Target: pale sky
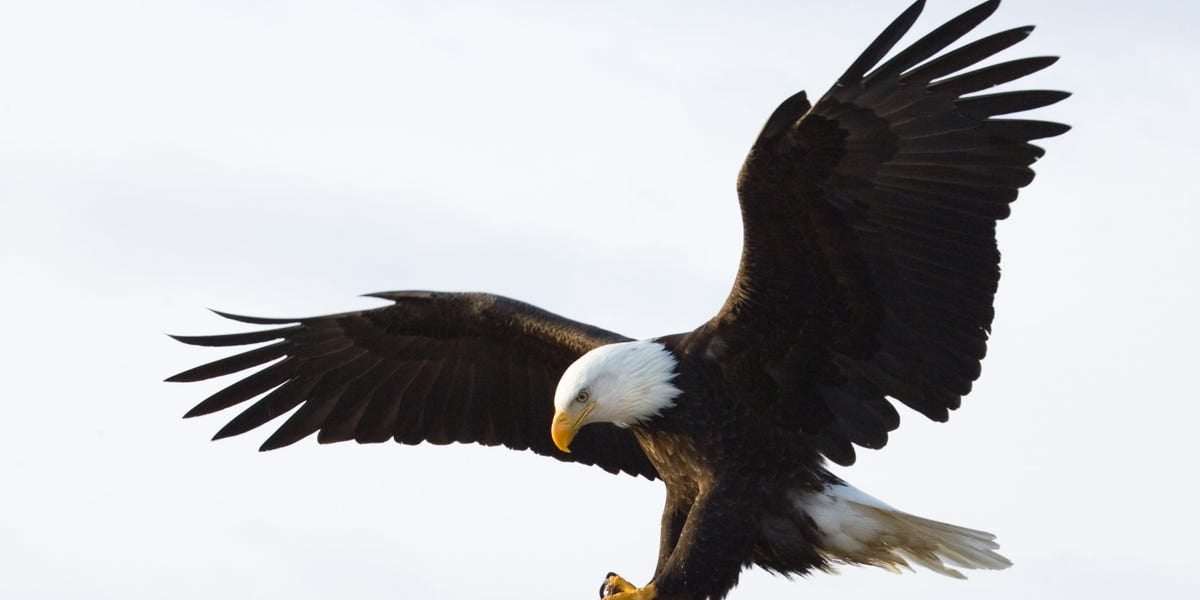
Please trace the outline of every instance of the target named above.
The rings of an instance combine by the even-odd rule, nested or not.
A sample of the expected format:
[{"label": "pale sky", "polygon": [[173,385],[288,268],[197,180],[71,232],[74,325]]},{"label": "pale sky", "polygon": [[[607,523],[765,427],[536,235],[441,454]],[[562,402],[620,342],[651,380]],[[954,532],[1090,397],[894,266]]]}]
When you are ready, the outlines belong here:
[{"label": "pale sky", "polygon": [[[780,101],[800,88],[818,97],[906,3],[894,1],[515,3],[311,2],[0,2],[0,314],[5,315],[0,484],[0,598],[591,598],[609,569],[644,583],[656,558],[662,485],[496,448],[301,443],[273,453],[257,453],[267,428],[217,443],[207,441],[235,412],[186,421],[180,415],[226,382],[162,384],[170,374],[225,354],[172,342],[163,333],[204,334],[244,330],[203,308],[269,316],[305,316],[373,306],[356,294],[395,289],[483,290],[501,293],[634,337],[690,330],[717,311],[733,279],[741,240],[734,177],[760,125]],[[1039,29],[1002,59],[1053,53],[1063,61],[1020,85],[1073,91],[1076,96],[1037,115],[1076,127],[1064,137],[1047,140],[1037,178],[999,229],[1003,271],[993,336],[981,379],[948,424],[931,424],[909,411],[886,449],[860,452],[859,464],[839,474],[904,511],[995,532],[1014,568],[955,581],[926,571],[899,576],[863,567],[795,582],[749,570],[731,598],[1167,598],[1200,597],[1192,571],[1200,529],[1191,433],[1200,414],[1191,382],[1197,356],[1200,200],[1195,193],[1200,11],[1185,1],[1006,2],[981,33],[1032,23]],[[973,3],[932,0],[915,30],[925,32]]]}]

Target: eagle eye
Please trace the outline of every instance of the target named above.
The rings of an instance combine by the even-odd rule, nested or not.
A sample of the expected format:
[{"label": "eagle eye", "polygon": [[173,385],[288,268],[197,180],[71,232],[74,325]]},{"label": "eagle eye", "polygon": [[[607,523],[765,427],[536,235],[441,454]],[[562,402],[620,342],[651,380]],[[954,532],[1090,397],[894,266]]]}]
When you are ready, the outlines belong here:
[{"label": "eagle eye", "polygon": [[584,403],[589,402],[590,395],[589,390],[585,388],[580,390],[575,398],[575,402]]}]

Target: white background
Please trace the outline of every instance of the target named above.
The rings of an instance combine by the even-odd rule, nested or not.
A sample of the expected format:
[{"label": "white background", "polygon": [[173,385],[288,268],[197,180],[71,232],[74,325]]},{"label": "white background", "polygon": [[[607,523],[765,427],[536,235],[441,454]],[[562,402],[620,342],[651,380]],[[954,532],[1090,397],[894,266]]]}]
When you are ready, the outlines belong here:
[{"label": "white background", "polygon": [[[257,453],[267,429],[215,444],[206,441],[234,412],[185,422],[178,416],[224,383],[165,384],[162,378],[225,353],[179,345],[163,333],[221,333],[246,329],[205,312],[205,307],[269,316],[305,316],[375,305],[355,294],[392,289],[488,290],[639,338],[691,329],[717,310],[732,280],[741,243],[734,180],[745,151],[776,104],[799,88],[818,97],[904,5],[900,0],[839,3],[800,1],[751,3],[525,2],[500,11],[489,3],[299,2],[0,2],[0,370],[0,596],[7,598],[591,598],[608,569],[643,582],[654,564],[662,486],[503,449],[299,444],[277,452]],[[1049,153],[999,232],[1004,268],[993,338],[981,381],[947,426],[911,414],[883,452],[863,451],[846,478],[902,509],[995,532],[1016,567],[959,582],[927,572],[897,576],[865,567],[795,582],[748,571],[733,598],[1200,598],[1192,567],[1200,534],[1194,473],[1197,241],[1197,10],[1183,1],[1061,3],[1009,0],[981,33],[1036,22],[1035,35],[1002,58],[1054,53],[1064,60],[1022,86],[1071,90],[1076,96],[1038,115],[1074,125],[1071,134],[1043,142]],[[970,6],[964,1],[934,0],[915,29],[922,33]]]}]

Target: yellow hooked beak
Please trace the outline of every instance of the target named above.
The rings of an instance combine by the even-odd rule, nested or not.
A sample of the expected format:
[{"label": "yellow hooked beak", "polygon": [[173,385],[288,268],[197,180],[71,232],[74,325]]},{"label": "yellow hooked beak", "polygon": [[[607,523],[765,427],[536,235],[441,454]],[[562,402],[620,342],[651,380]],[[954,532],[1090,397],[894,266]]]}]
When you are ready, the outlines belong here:
[{"label": "yellow hooked beak", "polygon": [[577,416],[572,416],[574,405],[570,406],[566,412],[556,411],[552,422],[551,435],[556,446],[565,453],[570,453],[569,447],[582,425],[585,418],[596,406],[594,402],[585,405],[579,412]]}]

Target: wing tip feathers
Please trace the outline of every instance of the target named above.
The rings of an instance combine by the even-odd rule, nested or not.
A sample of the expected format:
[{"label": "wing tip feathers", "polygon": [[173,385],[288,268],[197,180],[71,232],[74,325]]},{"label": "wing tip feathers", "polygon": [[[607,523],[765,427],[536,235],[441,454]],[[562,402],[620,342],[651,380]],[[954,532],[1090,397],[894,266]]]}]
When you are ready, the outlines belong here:
[{"label": "wing tip feathers", "polygon": [[226,312],[211,308],[207,308],[211,312],[227,319],[248,324],[267,325],[296,323],[302,320],[297,318],[269,318],[249,316]]}]

